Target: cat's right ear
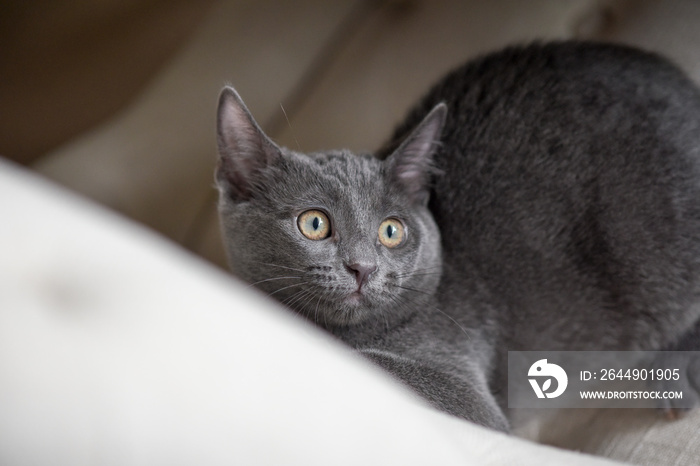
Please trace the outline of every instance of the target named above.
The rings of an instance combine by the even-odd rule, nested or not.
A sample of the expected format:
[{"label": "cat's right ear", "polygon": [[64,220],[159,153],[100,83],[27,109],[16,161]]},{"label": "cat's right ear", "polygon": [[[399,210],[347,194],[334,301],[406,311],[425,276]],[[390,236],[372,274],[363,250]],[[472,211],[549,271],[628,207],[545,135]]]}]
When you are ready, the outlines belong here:
[{"label": "cat's right ear", "polygon": [[281,154],[279,147],[268,138],[256,122],[238,94],[233,88],[227,86],[222,91],[219,99],[217,121],[217,137],[219,158],[216,173],[217,185],[235,200],[244,201],[250,199],[258,176],[262,170]]},{"label": "cat's right ear", "polygon": [[393,182],[400,186],[412,202],[424,204],[428,201],[430,177],[437,171],[433,165],[433,156],[436,149],[439,145],[440,136],[446,119],[447,107],[443,102],[434,107],[418,126],[385,161],[387,171]]}]

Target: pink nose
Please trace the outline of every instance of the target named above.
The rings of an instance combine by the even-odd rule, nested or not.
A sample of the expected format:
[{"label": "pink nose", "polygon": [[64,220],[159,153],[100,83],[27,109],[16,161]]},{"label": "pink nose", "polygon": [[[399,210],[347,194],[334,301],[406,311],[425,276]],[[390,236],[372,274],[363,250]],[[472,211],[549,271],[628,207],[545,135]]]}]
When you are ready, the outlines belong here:
[{"label": "pink nose", "polygon": [[345,265],[355,276],[358,286],[358,291],[362,290],[362,287],[366,282],[370,274],[374,272],[377,268],[377,266],[373,264],[364,264],[354,263],[354,264]]}]

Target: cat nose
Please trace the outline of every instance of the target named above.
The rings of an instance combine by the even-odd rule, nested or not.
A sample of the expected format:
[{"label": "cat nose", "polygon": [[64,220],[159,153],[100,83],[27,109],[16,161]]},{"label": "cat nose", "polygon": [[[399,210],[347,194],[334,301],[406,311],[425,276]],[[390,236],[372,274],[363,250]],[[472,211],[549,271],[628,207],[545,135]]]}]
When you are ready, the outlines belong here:
[{"label": "cat nose", "polygon": [[374,272],[378,267],[374,264],[368,264],[355,263],[351,264],[346,264],[346,266],[355,276],[358,286],[358,291],[360,291],[362,287],[366,282],[370,274]]}]

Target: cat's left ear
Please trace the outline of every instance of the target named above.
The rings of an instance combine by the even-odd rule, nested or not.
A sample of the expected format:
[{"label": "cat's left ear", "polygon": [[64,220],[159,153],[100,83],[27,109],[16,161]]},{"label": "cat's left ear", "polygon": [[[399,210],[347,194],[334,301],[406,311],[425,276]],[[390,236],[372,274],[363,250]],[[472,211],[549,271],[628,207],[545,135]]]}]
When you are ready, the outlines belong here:
[{"label": "cat's left ear", "polygon": [[236,91],[230,87],[225,87],[221,93],[218,108],[217,137],[219,156],[219,161],[216,173],[216,179],[220,189],[224,189],[233,200],[244,201],[251,199],[260,174],[281,155],[281,150],[263,131],[254,119]]},{"label": "cat's left ear", "polygon": [[447,114],[447,107],[443,102],[434,107],[417,127],[385,161],[386,170],[392,182],[398,184],[414,203],[426,203],[428,199],[430,178],[433,171],[433,155],[440,142],[440,137]]}]

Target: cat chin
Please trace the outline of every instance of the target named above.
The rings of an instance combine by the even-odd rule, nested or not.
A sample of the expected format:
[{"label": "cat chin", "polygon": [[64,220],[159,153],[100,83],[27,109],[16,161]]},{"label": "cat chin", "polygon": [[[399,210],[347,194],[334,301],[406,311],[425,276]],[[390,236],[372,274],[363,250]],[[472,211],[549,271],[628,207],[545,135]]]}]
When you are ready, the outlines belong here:
[{"label": "cat chin", "polygon": [[305,312],[304,314],[310,321],[319,326],[328,329],[351,327],[362,323],[367,320],[368,313],[360,310],[358,311],[336,310],[332,311],[330,310],[326,312],[316,314],[312,312]]},{"label": "cat chin", "polygon": [[342,299],[336,306],[325,309],[314,318],[312,313],[308,315],[318,324],[328,327],[346,327],[358,325],[366,322],[371,319],[374,314],[372,311],[372,306],[366,296],[355,292]]},{"label": "cat chin", "polygon": [[366,304],[364,304],[361,297],[351,297],[338,309],[330,314],[333,316],[329,316],[329,323],[336,326],[351,326],[360,324],[366,321],[371,315],[370,311]]}]

